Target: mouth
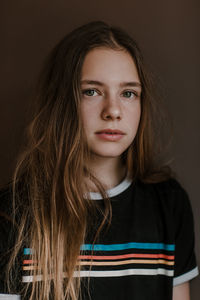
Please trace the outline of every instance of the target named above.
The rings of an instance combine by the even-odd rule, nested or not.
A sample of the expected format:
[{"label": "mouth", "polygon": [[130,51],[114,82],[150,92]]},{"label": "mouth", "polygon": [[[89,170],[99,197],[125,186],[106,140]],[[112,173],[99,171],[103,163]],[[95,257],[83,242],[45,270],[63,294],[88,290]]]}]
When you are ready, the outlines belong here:
[{"label": "mouth", "polygon": [[120,140],[125,134],[125,133],[119,130],[113,129],[106,129],[96,132],[97,136],[98,134],[99,139],[106,141],[112,142],[116,142]]},{"label": "mouth", "polygon": [[106,129],[96,132],[96,134],[101,134],[116,135],[124,135],[125,133],[119,130],[115,129]]}]

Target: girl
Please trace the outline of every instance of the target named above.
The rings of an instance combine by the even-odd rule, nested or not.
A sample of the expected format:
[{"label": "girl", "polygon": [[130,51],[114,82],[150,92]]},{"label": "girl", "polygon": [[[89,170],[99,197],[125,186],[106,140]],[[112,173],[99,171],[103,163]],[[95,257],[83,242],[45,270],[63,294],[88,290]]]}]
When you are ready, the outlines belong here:
[{"label": "girl", "polygon": [[39,90],[35,105],[34,117],[27,130],[28,142],[26,148],[18,160],[12,183],[1,192],[1,293],[21,295],[22,299],[41,300],[53,299],[57,300],[66,299],[122,300],[136,299],[189,300],[189,286],[188,281],[198,274],[194,252],[193,216],[187,194],[177,181],[173,178],[169,167],[161,165],[156,146],[158,142],[157,132],[159,117],[155,115],[158,104],[153,97],[150,78],[145,68],[140,50],[134,40],[123,30],[99,21],[86,24],[68,34],[53,50],[48,58],[39,81]]}]

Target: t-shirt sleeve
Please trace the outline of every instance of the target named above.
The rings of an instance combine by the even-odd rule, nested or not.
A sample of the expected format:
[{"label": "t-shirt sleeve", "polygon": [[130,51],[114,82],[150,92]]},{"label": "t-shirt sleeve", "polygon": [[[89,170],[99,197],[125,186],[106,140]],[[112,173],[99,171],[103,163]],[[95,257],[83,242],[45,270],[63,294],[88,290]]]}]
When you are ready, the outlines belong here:
[{"label": "t-shirt sleeve", "polygon": [[195,243],[194,226],[194,222],[192,209],[187,192],[177,183],[177,187],[175,195],[175,200],[174,198],[176,204],[174,208],[174,215],[175,237],[175,266],[173,284],[175,286],[181,284],[190,280],[197,276],[199,273],[196,261],[194,249]]},{"label": "t-shirt sleeve", "polygon": [[[6,272],[8,263],[13,252],[15,243],[15,233],[16,231],[15,226],[13,226],[12,218],[11,213],[12,210],[11,205],[11,195],[9,189],[4,189],[6,190],[0,190],[0,299],[20,299],[19,296],[14,293],[11,295],[8,294],[7,280],[7,276]],[[14,280],[14,284],[18,285],[17,284],[17,281]]]},{"label": "t-shirt sleeve", "polygon": [[11,223],[9,219],[8,209],[7,208],[6,204],[9,206],[9,205],[10,204],[5,202],[9,201],[9,192],[6,190],[1,190],[0,193],[0,293],[2,293],[7,292],[6,287],[6,269],[9,259],[10,249],[11,245],[9,245],[9,234],[11,230]]}]

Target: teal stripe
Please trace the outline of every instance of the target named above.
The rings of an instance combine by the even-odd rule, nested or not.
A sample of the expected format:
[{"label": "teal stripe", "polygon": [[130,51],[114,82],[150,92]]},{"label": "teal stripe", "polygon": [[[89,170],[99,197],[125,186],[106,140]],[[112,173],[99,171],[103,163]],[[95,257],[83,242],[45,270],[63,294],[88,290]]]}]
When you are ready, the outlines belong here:
[{"label": "teal stripe", "polygon": [[[133,243],[115,244],[108,245],[100,244],[95,244],[94,246],[91,244],[83,244],[80,248],[81,250],[85,250],[104,251],[114,251],[119,250],[134,249],[161,250],[173,251],[175,250],[175,246],[174,244],[154,243],[141,243],[131,242]],[[31,248],[24,248],[24,255],[31,255],[33,252]]]},{"label": "teal stripe", "polygon": [[137,249],[161,250],[174,251],[175,249],[175,245],[173,244],[154,243],[136,243],[132,242],[134,243],[116,244],[107,245],[101,244],[95,244],[94,246],[91,244],[84,244],[81,246],[81,250],[85,250],[104,251],[109,251],[122,250],[134,248]]},{"label": "teal stripe", "polygon": [[31,248],[24,248],[24,255],[29,255],[33,254],[33,252]]}]

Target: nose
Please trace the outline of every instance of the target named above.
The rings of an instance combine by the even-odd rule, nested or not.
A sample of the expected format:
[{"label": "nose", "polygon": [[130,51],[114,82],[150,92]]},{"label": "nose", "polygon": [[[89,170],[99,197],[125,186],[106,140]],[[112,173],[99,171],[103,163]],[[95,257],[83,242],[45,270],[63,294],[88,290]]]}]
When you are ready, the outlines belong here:
[{"label": "nose", "polygon": [[116,97],[107,96],[104,100],[105,100],[104,103],[102,111],[101,116],[103,120],[116,120],[114,119],[120,120],[122,118],[122,114],[121,107],[119,102],[119,98],[118,100],[116,95]]}]

